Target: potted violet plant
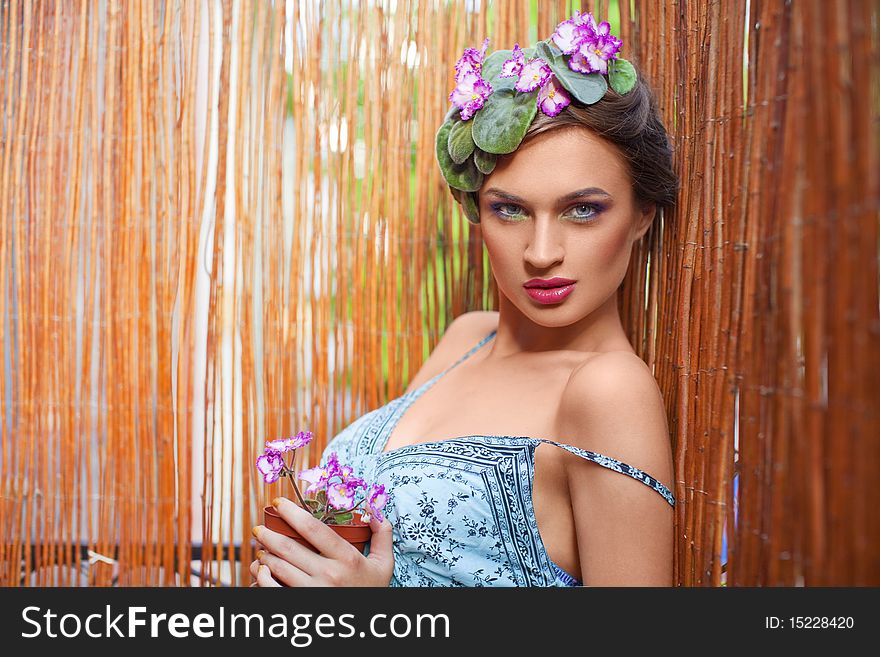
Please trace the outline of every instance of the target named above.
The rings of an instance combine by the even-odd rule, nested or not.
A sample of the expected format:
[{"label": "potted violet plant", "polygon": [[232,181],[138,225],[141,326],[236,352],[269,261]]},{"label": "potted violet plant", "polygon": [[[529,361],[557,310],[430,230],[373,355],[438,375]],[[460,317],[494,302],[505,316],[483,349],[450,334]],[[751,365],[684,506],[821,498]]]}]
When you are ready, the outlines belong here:
[{"label": "potted violet plant", "polygon": [[[277,439],[266,443],[265,451],[256,459],[256,466],[266,484],[270,484],[285,476],[289,479],[299,505],[328,526],[362,553],[372,534],[369,522],[373,515],[381,522],[384,518],[382,512],[388,498],[383,485],[370,485],[361,478],[353,476],[353,468],[339,463],[336,452],[331,454],[326,464],[295,473],[294,464],[296,450],[312,441],[312,431],[299,431],[294,438]],[[280,516],[274,506],[265,506],[264,511],[264,526],[291,538],[311,549],[316,549]],[[297,483],[297,478],[309,483],[304,496]],[[356,495],[359,488],[366,491],[361,503],[355,504]],[[358,510],[365,503],[367,508]]]}]

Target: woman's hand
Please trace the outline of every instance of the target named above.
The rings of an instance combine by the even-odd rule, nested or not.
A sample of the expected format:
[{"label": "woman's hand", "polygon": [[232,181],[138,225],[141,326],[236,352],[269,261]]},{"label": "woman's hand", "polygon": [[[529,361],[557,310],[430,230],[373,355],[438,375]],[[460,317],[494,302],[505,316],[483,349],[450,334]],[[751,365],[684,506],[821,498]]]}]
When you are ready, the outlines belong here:
[{"label": "woman's hand", "polygon": [[374,516],[370,523],[372,534],[369,555],[365,556],[326,525],[296,504],[283,497],[276,500],[276,507],[281,517],[318,550],[320,554],[281,534],[259,525],[252,530],[262,548],[258,554],[258,559],[251,563],[250,570],[256,581],[252,586],[269,587],[285,585],[293,587],[332,586],[388,586],[393,573],[392,529],[387,517],[380,524]]}]

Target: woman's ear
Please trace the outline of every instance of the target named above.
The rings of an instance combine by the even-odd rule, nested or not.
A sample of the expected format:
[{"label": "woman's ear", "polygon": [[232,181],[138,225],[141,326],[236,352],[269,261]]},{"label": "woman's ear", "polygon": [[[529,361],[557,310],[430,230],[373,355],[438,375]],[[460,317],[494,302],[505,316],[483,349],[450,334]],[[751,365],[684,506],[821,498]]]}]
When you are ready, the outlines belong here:
[{"label": "woman's ear", "polygon": [[656,203],[648,203],[641,205],[636,222],[636,228],[634,236],[634,241],[638,240],[647,232],[654,220],[656,213]]}]

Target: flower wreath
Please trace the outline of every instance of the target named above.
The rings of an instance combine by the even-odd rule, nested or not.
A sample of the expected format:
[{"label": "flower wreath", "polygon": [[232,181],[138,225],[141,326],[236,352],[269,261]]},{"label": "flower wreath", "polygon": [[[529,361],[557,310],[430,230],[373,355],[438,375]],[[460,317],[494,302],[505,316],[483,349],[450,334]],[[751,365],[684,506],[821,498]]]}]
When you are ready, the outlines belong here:
[{"label": "flower wreath", "polygon": [[633,64],[618,56],[622,41],[610,33],[610,24],[606,21],[597,24],[592,14],[575,11],[572,17],[560,23],[550,38],[524,50],[515,44],[513,50],[496,51],[485,57],[489,39],[485,39],[480,50],[468,47],[456,64],[456,86],[448,98],[453,105],[436,135],[436,154],[441,171],[457,201],[461,204],[469,221],[479,224],[479,211],[472,193],[481,187],[484,177],[493,171],[498,155],[511,153],[519,146],[539,109],[548,116],[556,116],[574,99],[583,104],[592,104],[604,97],[609,85],[619,94],[627,94],[635,85],[637,77]]}]

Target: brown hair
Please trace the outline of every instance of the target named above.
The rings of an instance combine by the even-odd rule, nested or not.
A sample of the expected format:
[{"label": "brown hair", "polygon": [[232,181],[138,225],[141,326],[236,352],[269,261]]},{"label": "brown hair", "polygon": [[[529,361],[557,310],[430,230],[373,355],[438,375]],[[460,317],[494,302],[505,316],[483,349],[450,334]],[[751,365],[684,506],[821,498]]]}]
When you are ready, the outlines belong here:
[{"label": "brown hair", "polygon": [[585,127],[617,147],[626,161],[637,201],[657,204],[658,210],[675,205],[679,186],[678,177],[673,168],[672,149],[668,135],[660,117],[653,91],[638,71],[636,86],[625,95],[620,95],[609,87],[603,98],[594,104],[584,105],[574,100],[555,117],[549,117],[539,109],[523,140],[523,144],[540,134],[566,126]]}]

